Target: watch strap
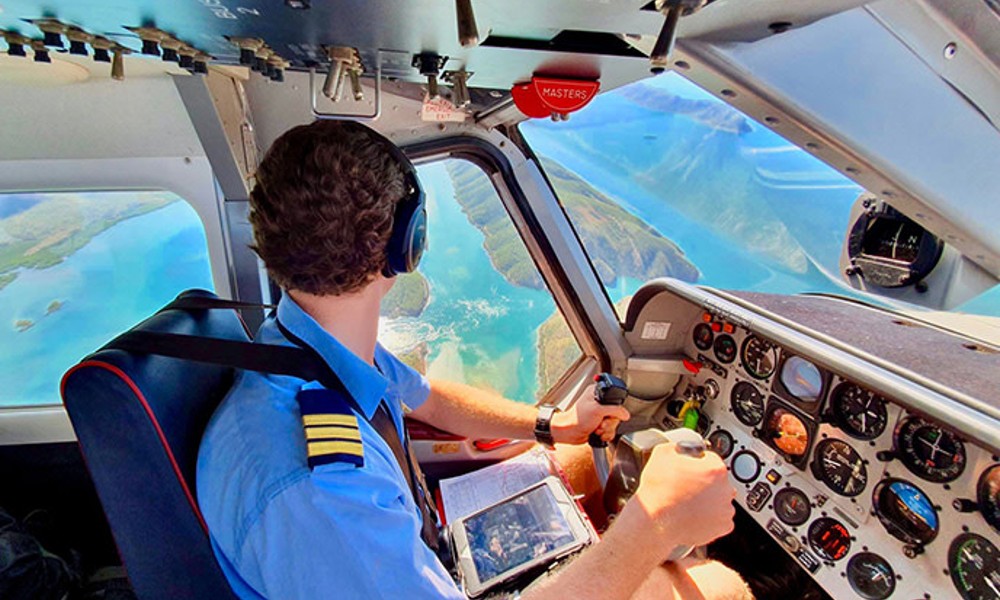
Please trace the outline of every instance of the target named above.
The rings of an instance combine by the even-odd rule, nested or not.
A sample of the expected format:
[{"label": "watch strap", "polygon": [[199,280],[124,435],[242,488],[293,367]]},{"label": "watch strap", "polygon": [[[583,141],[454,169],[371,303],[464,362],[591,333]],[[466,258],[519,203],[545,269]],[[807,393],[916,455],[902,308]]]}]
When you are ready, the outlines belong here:
[{"label": "watch strap", "polygon": [[551,423],[552,417],[557,409],[555,405],[544,405],[540,407],[535,423],[534,432],[536,440],[547,447],[552,448],[555,442],[551,430]]}]

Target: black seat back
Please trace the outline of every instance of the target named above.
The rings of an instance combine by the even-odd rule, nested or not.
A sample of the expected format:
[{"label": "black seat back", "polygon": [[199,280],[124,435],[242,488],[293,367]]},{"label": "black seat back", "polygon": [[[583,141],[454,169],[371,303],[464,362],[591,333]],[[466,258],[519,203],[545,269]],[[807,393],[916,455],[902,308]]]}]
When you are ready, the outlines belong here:
[{"label": "black seat back", "polygon": [[[132,353],[104,347],[71,369],[62,380],[62,396],[133,586],[141,599],[211,598],[221,600],[235,597],[214,557],[205,524],[195,498],[195,473],[199,444],[207,422],[233,382],[234,369],[162,356]],[[130,330],[169,333],[243,341],[249,341],[249,334],[235,310],[173,310],[169,306]],[[208,291],[190,290],[177,298],[216,297]]]}]

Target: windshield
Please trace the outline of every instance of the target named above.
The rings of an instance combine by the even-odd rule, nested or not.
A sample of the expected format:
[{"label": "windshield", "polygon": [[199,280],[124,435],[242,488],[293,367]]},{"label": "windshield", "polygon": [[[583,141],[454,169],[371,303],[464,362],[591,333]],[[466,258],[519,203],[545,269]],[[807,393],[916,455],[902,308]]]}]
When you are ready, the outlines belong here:
[{"label": "windshield", "polygon": [[[621,317],[625,300],[649,278],[666,276],[723,289],[789,294],[815,292],[861,297],[840,278],[839,261],[853,203],[865,190],[827,165],[674,72],[603,93],[566,123],[532,119],[519,128],[538,157]],[[1000,287],[955,309],[1000,316]],[[648,230],[634,243],[613,242],[615,230],[634,241],[637,223]],[[597,202],[612,206],[618,212],[589,210]]]}]

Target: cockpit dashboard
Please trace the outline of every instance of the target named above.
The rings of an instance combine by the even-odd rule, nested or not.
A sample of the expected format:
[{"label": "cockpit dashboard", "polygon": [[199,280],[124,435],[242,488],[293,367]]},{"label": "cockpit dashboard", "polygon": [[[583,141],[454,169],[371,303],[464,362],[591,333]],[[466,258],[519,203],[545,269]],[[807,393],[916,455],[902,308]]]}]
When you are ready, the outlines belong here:
[{"label": "cockpit dashboard", "polygon": [[[636,352],[629,365],[629,386],[636,396],[629,405],[636,412],[646,411],[646,423],[667,429],[692,421],[689,410],[699,411],[698,428],[728,467],[739,505],[833,598],[959,598],[973,600],[1000,598],[1000,464],[995,396],[976,396],[984,390],[1000,390],[1000,354],[995,349],[919,322],[839,299],[718,293],[660,279],[639,291],[630,304],[625,333]],[[956,386],[948,369],[957,364],[965,383]],[[918,348],[912,357],[879,348]],[[800,313],[815,321],[805,325],[791,318]]]}]

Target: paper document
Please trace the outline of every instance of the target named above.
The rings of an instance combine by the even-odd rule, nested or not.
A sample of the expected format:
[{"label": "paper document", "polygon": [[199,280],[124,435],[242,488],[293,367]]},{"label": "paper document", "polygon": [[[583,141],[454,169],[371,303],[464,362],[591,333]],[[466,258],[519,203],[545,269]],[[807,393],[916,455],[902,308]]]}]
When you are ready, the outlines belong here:
[{"label": "paper document", "polygon": [[528,452],[509,460],[457,477],[441,480],[440,487],[443,507],[446,519],[450,522],[460,519],[492,505],[509,496],[513,495],[542,480],[552,473],[550,460],[544,450],[536,447]]}]

